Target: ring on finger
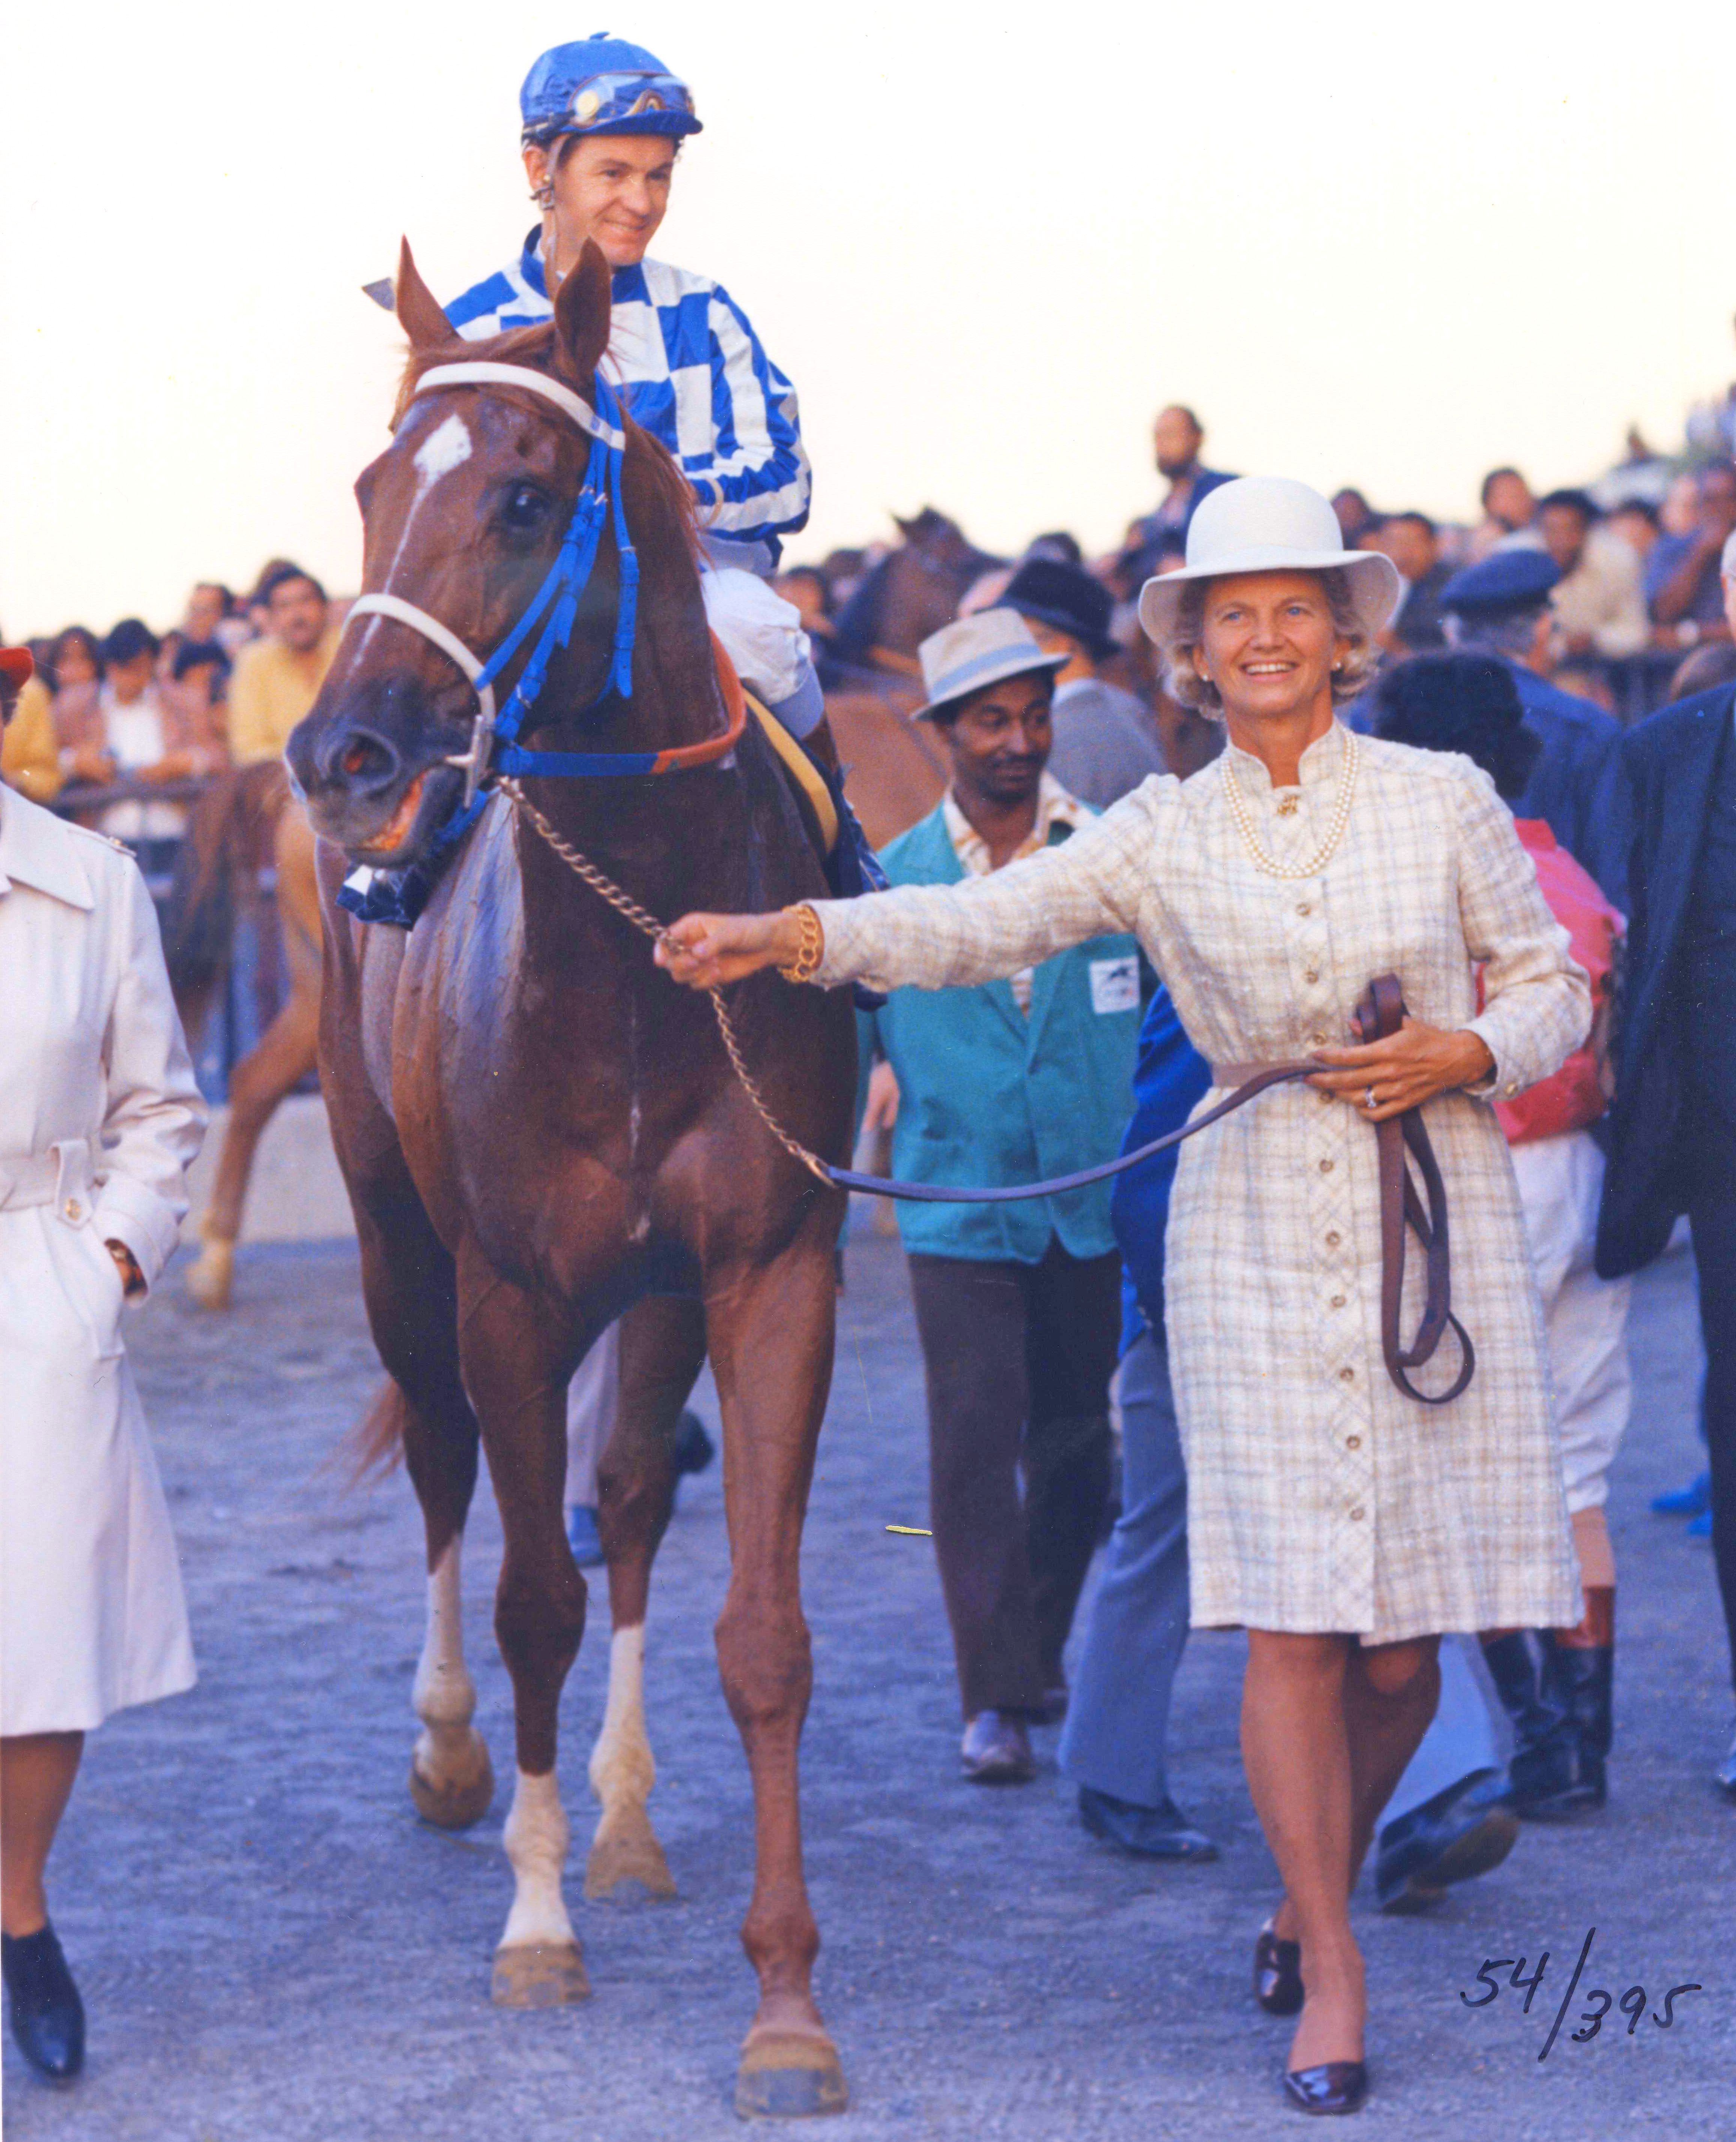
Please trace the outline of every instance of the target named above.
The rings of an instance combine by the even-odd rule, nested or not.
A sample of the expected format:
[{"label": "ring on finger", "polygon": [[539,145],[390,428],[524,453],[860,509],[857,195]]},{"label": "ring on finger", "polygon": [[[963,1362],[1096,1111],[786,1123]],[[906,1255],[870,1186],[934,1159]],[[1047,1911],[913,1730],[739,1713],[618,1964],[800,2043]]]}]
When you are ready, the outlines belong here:
[{"label": "ring on finger", "polygon": [[1378,1105],[1373,1087],[1370,1085],[1364,1088],[1364,1103],[1365,1109],[1371,1112],[1375,1110]]}]

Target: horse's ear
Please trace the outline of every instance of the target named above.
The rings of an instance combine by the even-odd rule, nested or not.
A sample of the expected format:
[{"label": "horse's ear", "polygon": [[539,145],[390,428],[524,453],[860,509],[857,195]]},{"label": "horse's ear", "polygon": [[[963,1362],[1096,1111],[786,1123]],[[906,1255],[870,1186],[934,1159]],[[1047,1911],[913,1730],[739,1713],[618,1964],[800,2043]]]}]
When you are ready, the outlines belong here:
[{"label": "horse's ear", "polygon": [[559,366],[580,387],[588,387],[607,348],[611,328],[612,292],[611,273],[606,257],[594,241],[588,239],[579,262],[560,284],[554,305]]},{"label": "horse's ear", "polygon": [[401,239],[401,252],[396,285],[396,313],[413,349],[418,350],[452,341],[455,333],[440,305],[418,274],[407,239]]}]

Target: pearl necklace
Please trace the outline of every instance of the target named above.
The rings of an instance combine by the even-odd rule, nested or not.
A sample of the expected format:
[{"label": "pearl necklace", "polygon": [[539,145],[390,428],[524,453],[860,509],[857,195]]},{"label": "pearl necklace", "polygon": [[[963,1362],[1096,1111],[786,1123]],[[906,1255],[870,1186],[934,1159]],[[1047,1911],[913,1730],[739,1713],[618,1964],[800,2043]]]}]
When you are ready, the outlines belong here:
[{"label": "pearl necklace", "polygon": [[1344,762],[1332,820],[1324,840],[1315,853],[1299,866],[1287,866],[1268,853],[1261,845],[1232,767],[1233,746],[1227,743],[1221,759],[1224,790],[1231,817],[1254,864],[1264,874],[1280,879],[1295,880],[1314,876],[1323,871],[1339,846],[1347,827],[1356,784],[1360,749],[1354,731],[1344,731]]}]

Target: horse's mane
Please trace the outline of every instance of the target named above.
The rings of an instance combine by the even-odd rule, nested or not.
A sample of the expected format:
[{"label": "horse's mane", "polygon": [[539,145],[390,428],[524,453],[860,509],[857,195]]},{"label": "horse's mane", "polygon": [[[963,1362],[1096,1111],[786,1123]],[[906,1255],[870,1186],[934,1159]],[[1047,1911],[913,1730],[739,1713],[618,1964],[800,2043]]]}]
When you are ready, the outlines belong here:
[{"label": "horse's mane", "polygon": [[[391,422],[395,432],[414,398],[416,386],[425,372],[446,363],[476,362],[520,364],[560,378],[555,358],[555,323],[550,318],[478,341],[454,338],[451,341],[409,349]],[[698,554],[698,506],[693,488],[677,461],[660,442],[623,412],[627,464],[651,490],[655,505],[668,516],[693,557]]]}]

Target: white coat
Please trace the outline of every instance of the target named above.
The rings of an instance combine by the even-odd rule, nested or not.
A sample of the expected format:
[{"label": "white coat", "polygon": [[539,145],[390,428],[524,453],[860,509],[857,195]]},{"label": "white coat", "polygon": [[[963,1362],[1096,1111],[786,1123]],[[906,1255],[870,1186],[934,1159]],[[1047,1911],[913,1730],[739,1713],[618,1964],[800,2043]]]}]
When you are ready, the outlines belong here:
[{"label": "white coat", "polygon": [[137,866],[124,851],[0,787],[0,1736],[91,1728],[116,1710],[190,1688],[195,1676],[175,1540],[121,1331],[123,1285],[106,1241],[123,1242],[150,1286],[174,1250],[186,1203],[184,1174],[201,1140],[205,1118],[171,996],[153,907]]}]

